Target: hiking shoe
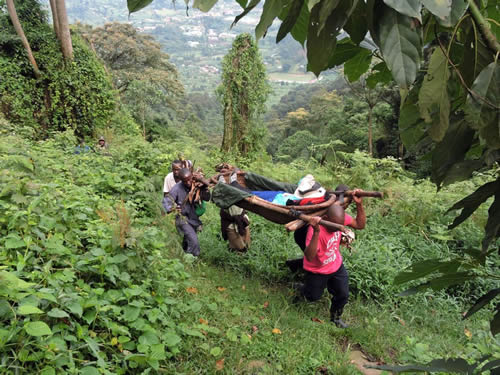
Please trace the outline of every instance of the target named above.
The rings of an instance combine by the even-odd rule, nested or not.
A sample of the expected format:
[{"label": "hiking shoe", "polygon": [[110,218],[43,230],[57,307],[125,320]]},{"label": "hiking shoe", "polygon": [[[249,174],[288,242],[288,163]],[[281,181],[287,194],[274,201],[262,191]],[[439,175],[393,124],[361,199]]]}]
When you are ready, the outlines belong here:
[{"label": "hiking shoe", "polygon": [[349,327],[349,325],[344,322],[341,318],[336,318],[331,321],[339,328],[340,328],[344,329]]},{"label": "hiking shoe", "polygon": [[293,282],[291,285],[292,289],[293,289],[299,292],[303,292],[302,291],[304,287],[304,283],[298,282]]}]

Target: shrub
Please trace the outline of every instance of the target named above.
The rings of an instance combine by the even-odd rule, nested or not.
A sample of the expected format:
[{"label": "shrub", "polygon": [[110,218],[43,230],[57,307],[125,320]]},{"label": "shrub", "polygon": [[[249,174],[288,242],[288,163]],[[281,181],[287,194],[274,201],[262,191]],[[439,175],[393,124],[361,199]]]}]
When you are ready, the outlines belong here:
[{"label": "shrub", "polygon": [[116,100],[108,73],[88,46],[77,36],[73,37],[74,60],[69,64],[65,64],[56,38],[48,24],[42,24],[35,29],[27,31],[27,37],[31,42],[34,55],[39,65],[42,75],[40,79],[35,78],[20,45],[16,45],[15,53],[4,49],[0,54],[0,109],[13,125],[32,128],[36,139],[44,139],[54,132],[73,129],[79,137],[93,135],[95,128],[107,126],[113,114]]},{"label": "shrub", "polygon": [[[157,215],[159,196],[153,191],[140,163],[136,166],[129,165],[126,159],[133,156],[110,157],[93,153],[74,155],[58,139],[30,144],[18,137],[4,137],[0,143],[0,257],[3,266],[0,272],[0,351],[2,373],[13,374],[20,368],[30,373],[95,373],[120,374],[136,372],[145,367],[158,369],[161,362],[179,353],[183,345],[184,337],[202,334],[182,321],[181,316],[194,307],[188,302],[184,302],[183,295],[188,274],[176,255],[180,248],[172,221]],[[63,140],[71,135],[60,133]]]}]

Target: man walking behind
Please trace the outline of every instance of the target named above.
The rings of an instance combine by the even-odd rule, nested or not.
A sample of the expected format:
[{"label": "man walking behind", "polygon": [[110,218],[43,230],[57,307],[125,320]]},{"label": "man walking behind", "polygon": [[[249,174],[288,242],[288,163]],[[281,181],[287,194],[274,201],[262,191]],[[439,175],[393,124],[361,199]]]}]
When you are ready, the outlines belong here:
[{"label": "man walking behind", "polygon": [[[196,231],[201,227],[202,223],[195,211],[195,202],[189,202],[188,195],[191,190],[193,183],[193,176],[190,170],[186,168],[182,168],[178,175],[180,180],[163,199],[163,206],[167,213],[176,212],[176,227],[179,233],[184,236],[184,241],[186,245],[185,252],[199,257],[200,251],[200,246]],[[200,199],[206,201],[210,200],[210,193],[205,187],[200,192]]]}]

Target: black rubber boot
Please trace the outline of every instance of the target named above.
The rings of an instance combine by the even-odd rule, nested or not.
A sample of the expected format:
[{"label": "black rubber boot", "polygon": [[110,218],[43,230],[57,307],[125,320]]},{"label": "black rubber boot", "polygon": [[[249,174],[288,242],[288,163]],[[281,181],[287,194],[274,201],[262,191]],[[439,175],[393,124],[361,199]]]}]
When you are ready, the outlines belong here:
[{"label": "black rubber boot", "polygon": [[349,325],[344,322],[341,318],[341,317],[343,310],[342,308],[342,310],[332,311],[331,314],[331,321],[339,328],[340,328],[344,329],[349,327]]},{"label": "black rubber boot", "polygon": [[340,317],[338,318],[332,319],[332,322],[339,328],[340,328],[344,329],[349,327],[348,323],[347,325]]}]

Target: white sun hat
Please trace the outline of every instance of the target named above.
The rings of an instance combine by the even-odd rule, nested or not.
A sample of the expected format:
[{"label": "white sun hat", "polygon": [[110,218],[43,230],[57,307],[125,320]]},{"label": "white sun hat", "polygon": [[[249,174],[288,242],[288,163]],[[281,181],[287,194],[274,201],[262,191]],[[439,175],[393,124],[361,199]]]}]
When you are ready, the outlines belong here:
[{"label": "white sun hat", "polygon": [[325,195],[326,191],[320,184],[316,182],[314,178],[311,174],[308,174],[302,178],[299,182],[298,186],[294,193],[294,195],[300,198],[317,198],[321,197]]}]

